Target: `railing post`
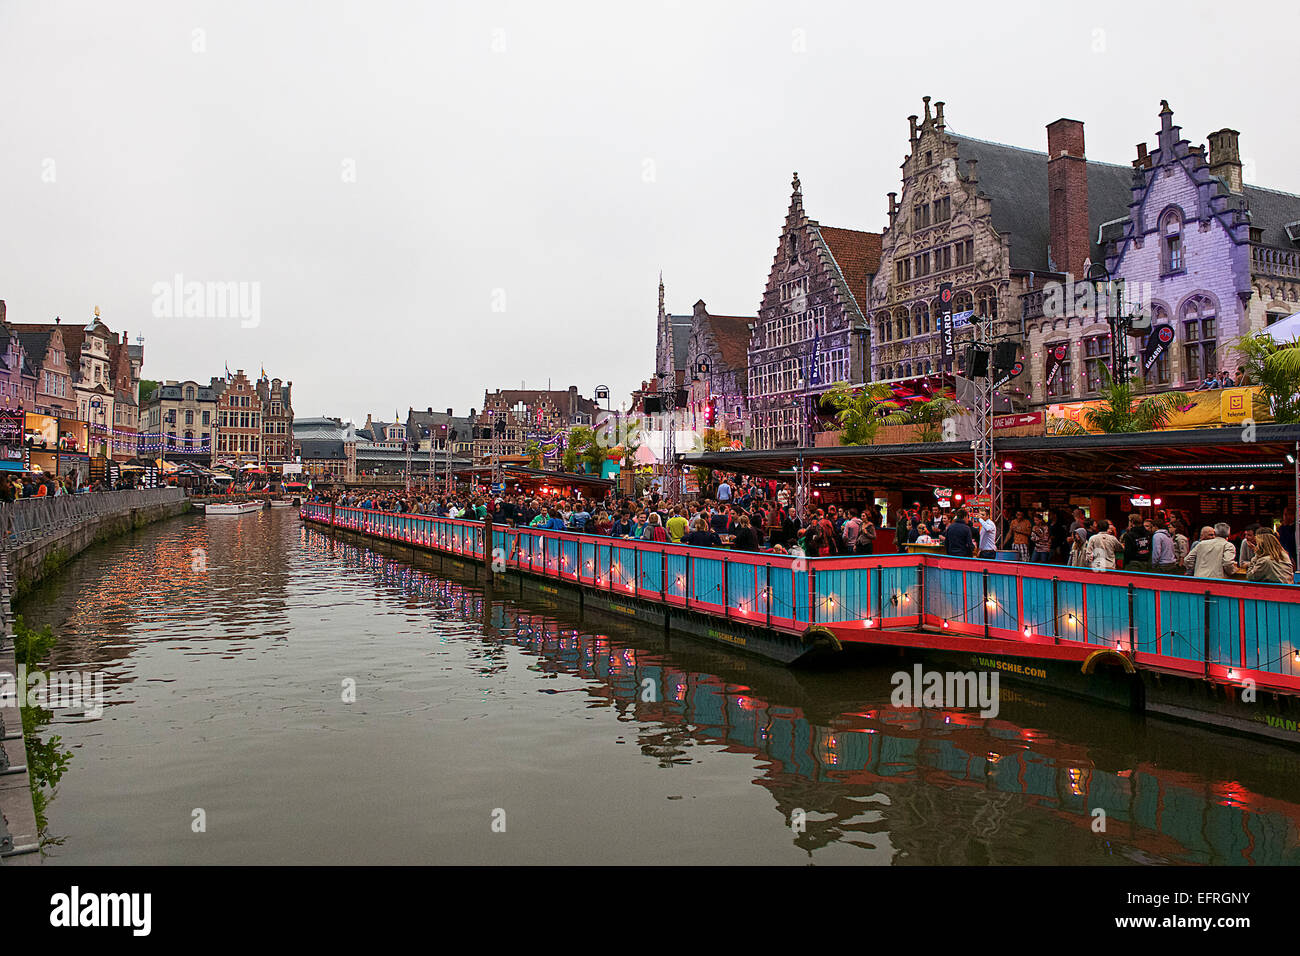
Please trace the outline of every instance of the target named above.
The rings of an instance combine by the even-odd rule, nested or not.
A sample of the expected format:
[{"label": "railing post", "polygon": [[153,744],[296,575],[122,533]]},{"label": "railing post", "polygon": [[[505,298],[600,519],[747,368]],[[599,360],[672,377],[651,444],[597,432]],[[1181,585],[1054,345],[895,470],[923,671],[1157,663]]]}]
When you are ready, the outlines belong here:
[{"label": "railing post", "polygon": [[662,548],[659,553],[660,555],[661,570],[660,599],[661,603],[666,603],[666,579],[667,575],[666,556],[666,551]]},{"label": "railing post", "polygon": [[689,609],[691,605],[692,587],[692,566],[693,556],[688,552],[687,557],[686,578],[685,582],[686,586],[685,591],[686,607]]},{"label": "railing post", "polygon": [[808,571],[808,595],[809,611],[808,616],[810,625],[816,623],[816,609],[817,605],[816,594],[816,569],[810,565]]},{"label": "railing post", "polygon": [[1207,589],[1204,593],[1204,666],[1204,675],[1207,680],[1210,676],[1210,639],[1212,608],[1211,601],[1211,592]]},{"label": "railing post", "polygon": [[1128,614],[1129,624],[1130,654],[1136,654],[1136,625],[1134,617],[1135,597],[1135,591],[1133,583],[1130,581],[1127,588],[1128,594]]},{"label": "railing post", "polygon": [[1054,644],[1059,644],[1060,639],[1059,630],[1059,621],[1060,617],[1059,608],[1059,577],[1053,575],[1052,582],[1053,624],[1053,630]]},{"label": "railing post", "polygon": [[772,567],[769,561],[765,566],[765,588],[764,595],[766,610],[766,618],[768,627],[771,628],[772,618],[772,600],[771,573]]},{"label": "railing post", "polygon": [[988,580],[988,570],[986,566],[982,573],[983,603],[982,616],[984,624],[984,635],[986,639],[990,637],[989,610],[988,605],[989,601]]},{"label": "railing post", "polygon": [[927,567],[923,559],[918,565],[918,589],[919,593],[918,598],[918,627],[923,626],[926,607],[926,595],[927,597],[925,568]]},{"label": "railing post", "polygon": [[722,603],[724,614],[724,620],[729,619],[729,590],[728,573],[729,563],[725,552],[722,557],[722,574],[721,591]]}]

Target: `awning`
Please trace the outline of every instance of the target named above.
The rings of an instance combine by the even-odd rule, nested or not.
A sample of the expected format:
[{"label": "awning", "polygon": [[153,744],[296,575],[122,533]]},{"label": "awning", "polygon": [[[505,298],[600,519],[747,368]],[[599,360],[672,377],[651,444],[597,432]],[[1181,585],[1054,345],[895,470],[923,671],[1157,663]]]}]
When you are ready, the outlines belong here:
[{"label": "awning", "polygon": [[1279,343],[1288,343],[1297,341],[1300,337],[1300,311],[1282,319],[1258,333],[1261,336],[1270,338]]}]

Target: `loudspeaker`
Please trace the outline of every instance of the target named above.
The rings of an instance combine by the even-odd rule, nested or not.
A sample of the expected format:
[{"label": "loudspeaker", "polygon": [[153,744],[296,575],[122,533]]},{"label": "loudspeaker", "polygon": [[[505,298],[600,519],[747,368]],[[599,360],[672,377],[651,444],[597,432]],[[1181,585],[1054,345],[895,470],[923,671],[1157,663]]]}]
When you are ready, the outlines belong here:
[{"label": "loudspeaker", "polygon": [[1016,361],[1017,347],[1016,343],[1012,341],[999,341],[995,345],[993,364],[996,373],[1000,375],[1011,370]]},{"label": "loudspeaker", "polygon": [[983,349],[973,348],[968,352],[967,363],[967,377],[972,379],[989,377],[989,352]]},{"label": "loudspeaker", "polygon": [[680,409],[686,408],[690,403],[689,394],[689,390],[685,388],[681,388],[676,390],[676,407]]},{"label": "loudspeaker", "polygon": [[644,410],[646,414],[659,414],[661,411],[661,402],[659,396],[645,396],[643,400]]}]

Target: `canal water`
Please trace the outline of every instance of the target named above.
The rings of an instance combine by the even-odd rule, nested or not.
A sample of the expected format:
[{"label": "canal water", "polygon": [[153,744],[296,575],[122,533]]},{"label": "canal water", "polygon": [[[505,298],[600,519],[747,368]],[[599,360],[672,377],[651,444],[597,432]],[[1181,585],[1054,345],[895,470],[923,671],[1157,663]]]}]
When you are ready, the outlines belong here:
[{"label": "canal water", "polygon": [[413,566],[303,526],[291,510],[237,516],[178,518],[96,547],[76,560],[18,607],[29,623],[52,623],[58,638],[50,666],[102,675],[105,707],[98,720],[60,709],[45,732],[60,735],[72,758],[49,808],[50,864],[443,863],[1082,864],[1282,864],[1299,862],[1300,753],[1003,686],[1000,714],[890,707],[891,674],[907,662],[815,672],[779,668],[664,635],[483,589],[462,573]]}]

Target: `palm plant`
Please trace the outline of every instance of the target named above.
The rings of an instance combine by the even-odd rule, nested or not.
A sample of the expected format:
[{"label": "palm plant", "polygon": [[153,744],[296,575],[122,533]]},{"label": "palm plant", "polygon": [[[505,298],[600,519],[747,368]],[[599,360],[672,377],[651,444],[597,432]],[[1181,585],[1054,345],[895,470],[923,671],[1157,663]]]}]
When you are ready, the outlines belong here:
[{"label": "palm plant", "polygon": [[1246,370],[1248,384],[1258,386],[1260,390],[1254,394],[1254,412],[1257,417],[1271,416],[1274,421],[1281,424],[1300,424],[1300,343],[1279,343],[1265,336],[1244,336],[1234,341],[1233,348],[1237,353],[1241,364]]},{"label": "palm plant", "polygon": [[539,444],[533,440],[529,440],[525,446],[524,453],[528,456],[530,467],[537,468],[541,468],[543,463],[543,453]]},{"label": "palm plant", "polygon": [[872,385],[860,391],[856,391],[846,382],[836,382],[825,394],[823,402],[835,410],[835,418],[841,430],[840,441],[841,445],[868,445],[872,443],[885,415],[881,402],[892,395],[888,388],[878,385]]},{"label": "palm plant", "polygon": [[1136,376],[1131,382],[1114,381],[1104,365],[1102,371],[1104,380],[1100,392],[1101,404],[1083,412],[1087,428],[1076,422],[1065,420],[1055,420],[1054,433],[1068,436],[1085,435],[1093,431],[1109,434],[1153,431],[1164,427],[1173,413],[1191,402],[1186,392],[1172,391],[1136,397],[1143,384]]},{"label": "palm plant", "polygon": [[921,443],[938,442],[942,437],[942,425],[945,420],[969,413],[968,409],[958,401],[941,395],[936,395],[925,401],[913,403],[906,407],[890,413],[884,417],[883,422],[890,425],[901,424],[919,426],[914,441]]}]

